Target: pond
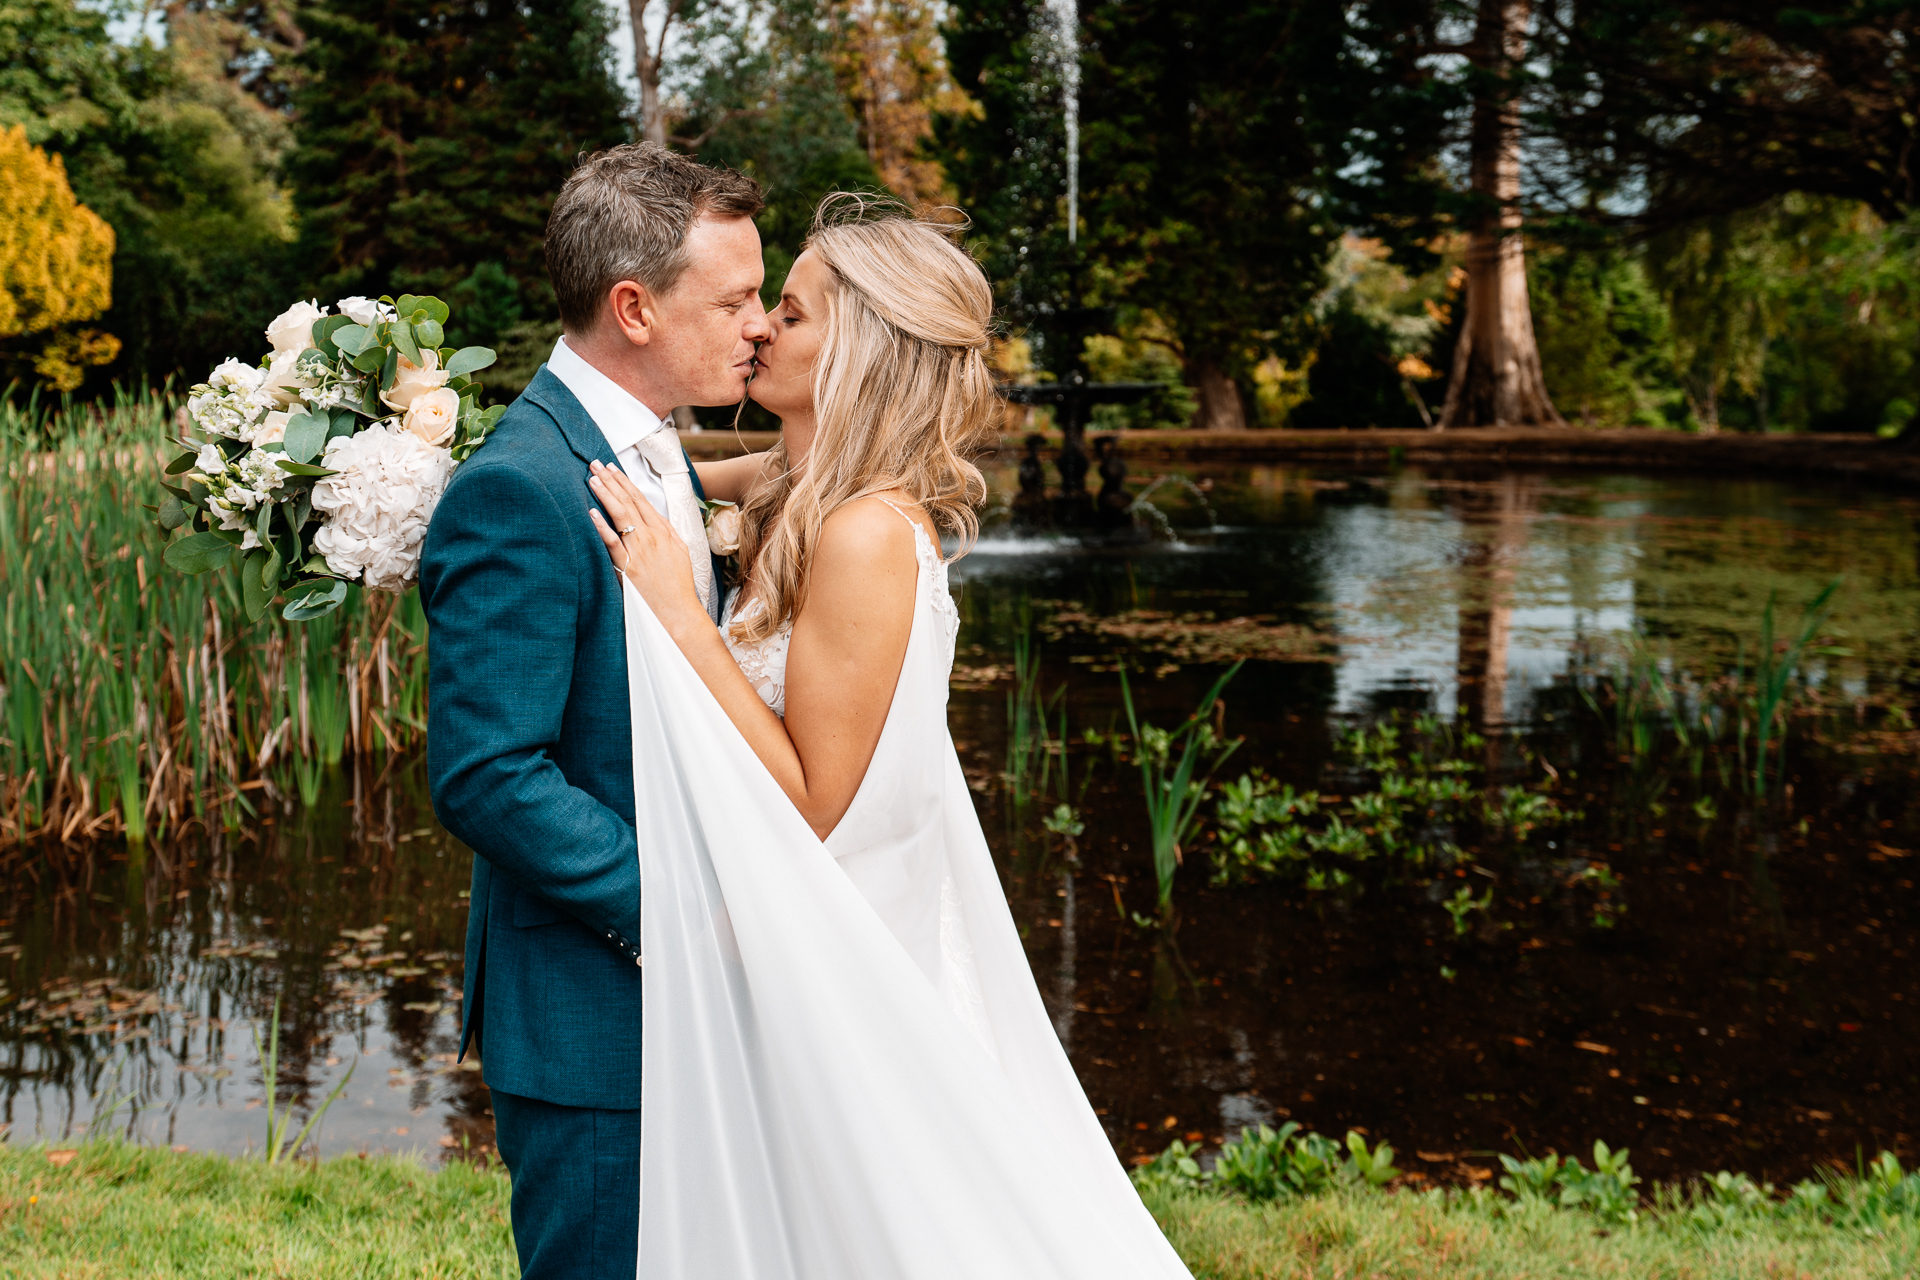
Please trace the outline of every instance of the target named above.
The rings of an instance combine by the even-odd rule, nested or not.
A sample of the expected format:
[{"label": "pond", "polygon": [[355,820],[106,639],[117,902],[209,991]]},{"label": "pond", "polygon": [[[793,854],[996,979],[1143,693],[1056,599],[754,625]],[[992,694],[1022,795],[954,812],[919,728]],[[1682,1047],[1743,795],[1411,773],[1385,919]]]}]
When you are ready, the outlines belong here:
[{"label": "pond", "polygon": [[[1920,611],[1920,501],[1883,491],[1769,481],[1529,472],[1352,474],[1321,469],[1226,465],[1140,468],[1148,541],[1080,541],[1012,531],[1005,471],[981,546],[954,571],[963,617],[951,727],[1054,1023],[1123,1157],[1155,1153],[1174,1137],[1214,1145],[1247,1124],[1284,1120],[1391,1141],[1414,1173],[1443,1182],[1486,1179],[1492,1151],[1583,1151],[1605,1138],[1654,1179],[1728,1167],[1783,1181],[1861,1150],[1914,1154],[1920,1021],[1916,686]],[[492,1137],[482,1072],[455,1061],[468,855],[433,822],[418,759],[400,759],[381,776],[345,769],[310,809],[261,789],[258,819],[238,835],[76,860],[16,858],[0,871],[0,1115],[12,1141],[68,1138],[90,1122],[150,1142],[244,1153],[264,1140],[263,1075],[254,1040],[281,999],[281,1090],[302,1116],[353,1071],[317,1132],[321,1151],[486,1152]],[[1128,699],[1139,721],[1177,735],[1213,682],[1244,658],[1196,735],[1238,744],[1213,776],[1162,909]]]}]

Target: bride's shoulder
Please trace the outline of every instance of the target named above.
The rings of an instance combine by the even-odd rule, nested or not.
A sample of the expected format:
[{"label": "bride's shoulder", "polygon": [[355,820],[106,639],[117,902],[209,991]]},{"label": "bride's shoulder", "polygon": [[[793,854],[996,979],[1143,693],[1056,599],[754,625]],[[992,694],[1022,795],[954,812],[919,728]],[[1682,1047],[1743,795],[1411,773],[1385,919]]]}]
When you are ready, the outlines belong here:
[{"label": "bride's shoulder", "polygon": [[814,573],[846,573],[855,575],[893,571],[912,573],[917,563],[914,528],[925,519],[919,508],[904,498],[896,497],[890,502],[881,496],[871,495],[847,502],[830,514],[823,524],[815,550]]}]

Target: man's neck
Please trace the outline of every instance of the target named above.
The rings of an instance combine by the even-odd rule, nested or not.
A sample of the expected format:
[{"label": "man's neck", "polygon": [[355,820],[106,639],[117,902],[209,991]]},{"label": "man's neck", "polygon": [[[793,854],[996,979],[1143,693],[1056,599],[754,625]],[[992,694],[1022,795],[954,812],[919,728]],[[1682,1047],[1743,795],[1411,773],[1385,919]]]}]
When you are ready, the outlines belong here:
[{"label": "man's neck", "polygon": [[621,339],[616,347],[604,341],[596,341],[589,335],[582,335],[569,332],[563,335],[566,345],[585,362],[631,395],[661,421],[667,421],[676,405],[634,366],[633,354],[636,348]]}]

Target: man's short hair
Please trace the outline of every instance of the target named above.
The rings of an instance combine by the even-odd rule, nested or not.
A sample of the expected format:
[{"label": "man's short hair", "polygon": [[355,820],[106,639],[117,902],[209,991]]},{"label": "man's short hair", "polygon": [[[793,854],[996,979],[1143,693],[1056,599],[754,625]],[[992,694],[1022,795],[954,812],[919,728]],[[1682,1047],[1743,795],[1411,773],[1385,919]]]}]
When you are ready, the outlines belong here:
[{"label": "man's short hair", "polygon": [[702,216],[753,217],[765,207],[761,186],[743,173],[704,165],[658,144],[643,142],[608,149],[585,157],[567,180],[550,213],[545,236],[545,259],[564,327],[577,332],[592,328],[612,287],[623,280],[635,280],[657,297],[670,293],[689,263],[684,244],[694,222]]}]

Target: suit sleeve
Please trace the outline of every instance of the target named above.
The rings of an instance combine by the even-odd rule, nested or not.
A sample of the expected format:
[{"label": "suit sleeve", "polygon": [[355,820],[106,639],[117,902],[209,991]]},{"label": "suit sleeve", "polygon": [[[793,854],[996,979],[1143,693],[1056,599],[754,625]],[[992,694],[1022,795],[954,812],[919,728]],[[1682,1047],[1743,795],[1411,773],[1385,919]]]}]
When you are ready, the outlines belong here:
[{"label": "suit sleeve", "polygon": [[553,760],[572,681],[580,600],[569,530],[552,496],[538,480],[509,467],[461,469],[434,513],[423,558],[420,590],[430,629],[429,778],[435,810],[444,825],[508,877],[605,936],[638,940],[641,885],[634,830],[619,814],[567,781]]}]

